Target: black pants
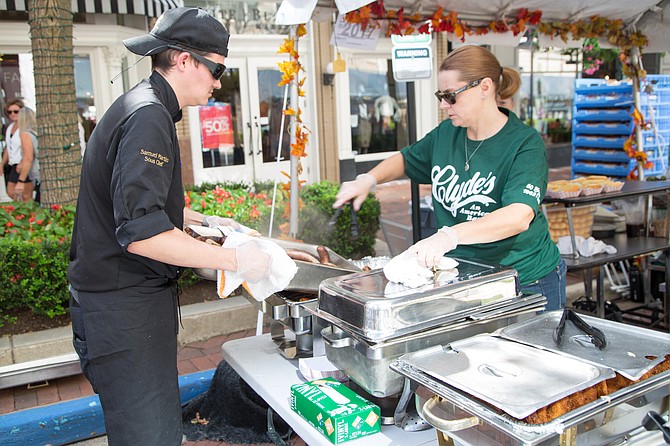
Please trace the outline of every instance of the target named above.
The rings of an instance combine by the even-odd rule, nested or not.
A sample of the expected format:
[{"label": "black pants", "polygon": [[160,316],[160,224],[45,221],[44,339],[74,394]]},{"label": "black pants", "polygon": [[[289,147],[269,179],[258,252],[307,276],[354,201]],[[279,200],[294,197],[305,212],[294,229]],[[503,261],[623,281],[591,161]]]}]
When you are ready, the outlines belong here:
[{"label": "black pants", "polygon": [[177,333],[176,296],[173,288],[138,288],[99,293],[74,292],[77,299],[71,297],[70,308],[74,338],[73,342],[80,359],[83,372],[100,398],[104,415],[109,446],[141,445],[145,446],[165,446],[180,445],[182,440],[180,399],[178,384],[177,357]]}]

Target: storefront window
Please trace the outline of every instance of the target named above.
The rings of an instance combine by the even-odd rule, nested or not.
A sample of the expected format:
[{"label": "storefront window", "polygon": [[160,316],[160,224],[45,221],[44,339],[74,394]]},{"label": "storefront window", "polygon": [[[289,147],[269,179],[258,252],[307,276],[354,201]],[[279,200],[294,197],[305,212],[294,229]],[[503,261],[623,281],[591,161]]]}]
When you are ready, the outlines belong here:
[{"label": "storefront window", "polygon": [[391,60],[382,58],[361,58],[352,60],[348,67],[350,91],[350,107],[352,148],[355,154],[363,154],[396,151],[408,145],[407,122],[407,86],[405,82],[396,82],[393,77]]},{"label": "storefront window", "polygon": [[95,126],[97,115],[94,99],[93,86],[91,72],[91,65],[89,56],[74,55],[74,71],[76,95],[78,118],[84,130],[85,139],[87,142]]},{"label": "storefront window", "polygon": [[541,133],[547,144],[556,144],[567,143],[571,142],[571,122],[575,80],[578,76],[577,65],[571,64],[569,56],[562,54],[560,50],[538,49],[531,51],[527,49],[519,49],[519,63],[522,69],[522,85],[519,93],[520,111],[520,117],[523,121],[532,126]]}]

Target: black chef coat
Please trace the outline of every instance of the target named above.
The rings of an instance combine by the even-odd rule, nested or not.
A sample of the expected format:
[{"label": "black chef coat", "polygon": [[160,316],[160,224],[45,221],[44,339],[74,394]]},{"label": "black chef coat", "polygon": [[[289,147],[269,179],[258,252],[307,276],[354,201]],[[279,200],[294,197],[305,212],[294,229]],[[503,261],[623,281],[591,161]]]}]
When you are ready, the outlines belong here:
[{"label": "black chef coat", "polygon": [[149,79],[143,81],[115,101],[96,126],[88,142],[84,157],[70,254],[69,281],[76,290],[94,292],[121,289],[133,286],[161,286],[179,277],[179,267],[129,253],[127,249],[131,242],[147,239],[174,228],[182,228],[184,201],[179,147],[175,126],[182,116],[176,96],[168,82],[155,71]]}]

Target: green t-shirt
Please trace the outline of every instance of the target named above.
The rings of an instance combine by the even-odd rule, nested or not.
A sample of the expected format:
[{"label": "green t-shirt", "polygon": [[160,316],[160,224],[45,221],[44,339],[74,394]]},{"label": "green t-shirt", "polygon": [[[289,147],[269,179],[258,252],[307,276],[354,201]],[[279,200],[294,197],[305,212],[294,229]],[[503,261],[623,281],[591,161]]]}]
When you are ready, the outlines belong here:
[{"label": "green t-shirt", "polygon": [[402,149],[406,176],[420,184],[431,184],[432,201],[438,228],[476,219],[513,203],[523,203],[535,210],[535,217],[526,231],[506,239],[486,244],[460,245],[448,255],[469,259],[476,259],[513,267],[518,271],[521,285],[526,285],[543,277],[552,271],[560,262],[560,253],[551,239],[546,218],[540,210],[540,205],[546,191],[548,176],[548,168],[544,143],[538,132],[521,122],[514,113],[508,113],[509,120],[498,133],[484,141],[476,151],[479,141],[467,140],[469,163],[469,170],[465,170],[466,159],[465,150],[466,128],[452,126],[451,120],[445,120],[418,142]]}]

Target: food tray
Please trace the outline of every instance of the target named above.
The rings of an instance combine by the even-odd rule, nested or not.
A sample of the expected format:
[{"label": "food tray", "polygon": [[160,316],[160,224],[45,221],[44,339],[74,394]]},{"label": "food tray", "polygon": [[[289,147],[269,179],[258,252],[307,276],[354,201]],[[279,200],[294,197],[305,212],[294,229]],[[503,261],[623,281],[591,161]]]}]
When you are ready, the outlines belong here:
[{"label": "food tray", "polygon": [[560,347],[553,341],[553,332],[560,320],[563,312],[559,310],[546,313],[498,330],[494,335],[549,351],[578,358],[605,367],[611,368],[628,378],[635,381],[652,368],[663,361],[666,354],[670,354],[670,337],[664,333],[585,315],[579,315],[588,324],[601,330],[605,336],[608,345],[601,351],[591,343],[588,336],[579,330],[570,322],[566,323]]},{"label": "food tray", "polygon": [[405,362],[441,382],[459,389],[496,407],[515,418],[522,419],[541,408],[564,397],[592,386],[606,379],[614,377],[614,372],[610,369],[520,343],[488,335],[481,335],[450,343],[448,347],[433,347],[401,357]]},{"label": "food tray", "polygon": [[[331,262],[336,266],[324,265],[295,260],[298,267],[298,271],[285,290],[289,291],[318,292],[320,283],[325,279],[349,274],[361,271],[358,267],[329,248],[325,247],[330,257]],[[286,250],[296,249],[305,251],[313,255],[318,258],[317,245],[272,238],[263,238],[273,241]],[[207,280],[216,281],[216,270],[203,268],[192,269],[197,276]]]}]

